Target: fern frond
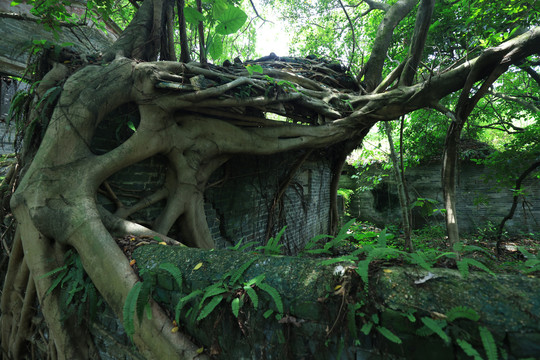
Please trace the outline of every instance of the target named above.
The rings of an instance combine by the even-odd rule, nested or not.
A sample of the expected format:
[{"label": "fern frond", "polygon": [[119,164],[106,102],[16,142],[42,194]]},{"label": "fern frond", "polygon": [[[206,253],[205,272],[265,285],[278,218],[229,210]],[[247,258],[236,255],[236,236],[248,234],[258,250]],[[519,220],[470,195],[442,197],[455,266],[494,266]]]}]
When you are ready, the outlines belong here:
[{"label": "fern frond", "polygon": [[138,281],[132,288],[128,294],[125,301],[123,309],[123,324],[127,335],[131,340],[135,331],[134,324],[134,318],[136,307],[137,301],[142,287],[142,283]]},{"label": "fern frond", "polygon": [[240,306],[241,308],[241,303],[240,298],[234,298],[231,302],[231,309],[233,313],[233,315],[237,318],[239,314]]},{"label": "fern frond", "polygon": [[257,286],[262,290],[268,293],[273,299],[277,309],[279,313],[283,313],[284,312],[283,305],[281,297],[279,293],[275,288],[268,284],[264,283],[259,283]]},{"label": "fern frond", "polygon": [[356,271],[361,278],[365,285],[367,285],[369,280],[369,272],[368,274],[369,268],[370,260],[369,258],[358,262]]},{"label": "fern frond", "polygon": [[197,316],[197,321],[200,321],[207,317],[216,307],[223,300],[223,296],[221,295],[217,295],[219,296],[214,296],[211,300],[201,311],[198,317]]},{"label": "fern frond", "polygon": [[469,273],[469,269],[468,267],[469,263],[462,260],[456,263],[458,269],[461,275],[464,279],[468,278]]},{"label": "fern frond", "polygon": [[178,285],[180,292],[182,289],[182,285],[183,281],[182,274],[179,268],[175,265],[171,263],[162,263],[159,265],[159,269],[167,271],[174,279]]},{"label": "fern frond", "polygon": [[186,304],[190,301],[197,296],[203,294],[202,290],[198,289],[197,289],[179,300],[175,308],[175,319],[179,324],[179,320],[180,312],[185,305]]},{"label": "fern frond", "polygon": [[209,286],[203,290],[204,294],[199,306],[200,308],[205,301],[205,300],[211,297],[222,294],[228,291],[227,289],[223,287],[221,283],[216,283]]},{"label": "fern frond", "polygon": [[371,322],[367,322],[362,326],[361,331],[365,336],[369,335],[374,324]]},{"label": "fern frond", "polygon": [[376,328],[379,333],[389,340],[397,344],[401,344],[402,342],[403,341],[390,330],[388,328],[381,326],[379,326]]},{"label": "fern frond", "polygon": [[450,339],[446,333],[444,332],[443,327],[446,326],[446,321],[438,322],[435,320],[429,317],[422,317],[421,319],[422,323],[439,336],[444,342],[448,344],[450,341]]},{"label": "fern frond", "polygon": [[472,345],[466,341],[461,339],[457,339],[456,342],[461,348],[465,353],[465,354],[469,356],[474,357],[474,360],[483,360],[478,351],[474,349]]},{"label": "fern frond", "polygon": [[38,279],[42,279],[50,276],[65,270],[67,270],[68,267],[67,264],[60,267],[56,268],[45,274],[40,276]]},{"label": "fern frond", "polygon": [[497,346],[493,337],[491,333],[487,328],[483,326],[479,326],[479,331],[480,335],[487,357],[488,360],[496,360],[498,359],[497,350]]},{"label": "fern frond", "polygon": [[448,321],[453,321],[459,318],[463,318],[468,319],[474,321],[478,321],[480,317],[480,316],[474,309],[464,306],[458,306],[449,310],[446,314]]},{"label": "fern frond", "polygon": [[250,286],[245,286],[244,289],[251,300],[255,309],[259,308],[258,307],[258,296],[255,290]]},{"label": "fern frond", "polygon": [[435,332],[428,327],[424,325],[425,326],[423,326],[415,331],[415,332],[418,336],[425,337],[431,336]]},{"label": "fern frond", "polygon": [[476,267],[488,273],[493,276],[496,276],[496,274],[487,267],[487,266],[475,259],[469,258],[463,258],[462,260],[458,262],[458,269],[459,267],[459,263],[466,263],[467,265],[471,265]]},{"label": "fern frond", "polygon": [[136,311],[139,322],[143,321],[142,320],[143,315],[145,306],[149,303],[150,298],[154,285],[152,282],[148,281],[143,281],[138,296],[136,303]]},{"label": "fern frond", "polygon": [[[320,234],[310,239],[308,243],[305,245],[304,250],[309,250],[316,246],[319,240],[327,238],[333,238],[333,236],[324,234]],[[317,249],[320,250],[324,250],[322,249]]]},{"label": "fern frond", "polygon": [[230,285],[234,285],[245,272],[258,258],[252,258],[243,264],[232,274],[231,279],[229,283]]},{"label": "fern frond", "polygon": [[425,254],[421,251],[417,251],[408,255],[414,264],[416,264],[424,269],[428,271],[432,270],[431,264],[430,266],[426,261]]}]

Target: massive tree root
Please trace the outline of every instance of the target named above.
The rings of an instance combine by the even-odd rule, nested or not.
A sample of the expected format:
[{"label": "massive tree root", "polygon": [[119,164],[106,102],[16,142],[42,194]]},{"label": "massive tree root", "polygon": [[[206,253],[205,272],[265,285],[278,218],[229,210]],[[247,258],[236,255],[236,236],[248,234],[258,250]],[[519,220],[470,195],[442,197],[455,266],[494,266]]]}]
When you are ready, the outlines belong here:
[{"label": "massive tree root", "polygon": [[[256,96],[241,100],[234,98],[234,89],[247,84],[265,90],[261,80],[239,77],[225,84],[196,92],[183,93],[176,88],[184,81],[180,74],[186,72],[186,65],[174,63],[138,63],[125,59],[118,59],[106,67],[90,66],[76,73],[65,83],[63,92],[56,106],[44,139],[12,198],[11,206],[18,222],[17,236],[10,261],[8,275],[2,299],[2,344],[4,352],[14,358],[19,358],[26,352],[30,335],[30,320],[38,303],[49,329],[49,344],[51,357],[60,359],[97,358],[97,352],[86,329],[77,325],[74,319],[63,319],[61,299],[55,290],[48,295],[54,277],[45,275],[62,266],[65,251],[72,248],[78,253],[85,270],[99,292],[121,320],[125,300],[131,288],[139,280],[111,234],[121,235],[138,233],[158,235],[172,244],[177,242],[166,236],[175,222],[180,221],[182,241],[189,245],[204,248],[214,247],[204,214],[203,192],[210,175],[232,155],[238,153],[267,154],[305,147],[318,147],[335,142],[345,136],[345,128],[327,126],[315,131],[310,127],[284,123],[265,128],[249,126],[241,127],[222,120],[218,117],[194,112],[198,108],[254,105],[259,106],[299,99],[298,95],[277,96],[272,99]],[[123,168],[157,154],[166,155],[169,165],[164,186],[148,198],[129,208],[120,208],[114,215],[100,208],[96,201],[96,193],[107,178]],[[152,304],[152,320],[143,319],[133,338],[140,352],[148,358],[195,357],[197,347],[182,335],[172,332],[173,324],[156,304]],[[102,155],[93,155],[90,145],[96,127],[114,109],[126,103],[137,103],[141,121],[132,136],[118,147]],[[164,197],[168,202],[151,230],[125,219],[130,214]]]}]

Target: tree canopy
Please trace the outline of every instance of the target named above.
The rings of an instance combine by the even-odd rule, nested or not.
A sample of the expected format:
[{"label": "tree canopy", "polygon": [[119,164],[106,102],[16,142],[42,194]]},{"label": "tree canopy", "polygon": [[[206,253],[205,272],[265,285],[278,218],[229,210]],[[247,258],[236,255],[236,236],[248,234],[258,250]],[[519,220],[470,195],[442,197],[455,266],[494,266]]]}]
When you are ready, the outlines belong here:
[{"label": "tree canopy", "polygon": [[[206,0],[82,1],[82,12],[74,16],[65,6],[81,6],[81,2],[28,1],[39,21],[55,31],[90,19],[106,31],[118,30],[118,40],[97,54],[79,54],[69,46],[44,49],[45,60],[41,67],[29,68],[37,82],[17,120],[27,124],[19,173],[14,174],[16,192],[5,191],[18,224],[9,270],[2,297],[2,347],[12,358],[20,358],[27,342],[33,301],[37,297],[49,329],[53,358],[91,358],[97,350],[87,337],[87,329],[71,321],[61,321],[61,300],[55,292],[48,294],[54,280],[46,276],[62,265],[67,249],[74,249],[91,282],[120,319],[124,319],[123,304],[138,278],[113,236],[140,235],[157,236],[169,244],[210,248],[214,246],[204,215],[203,194],[211,173],[236,154],[273,154],[293,149],[332,148],[332,209],[328,209],[335,228],[337,223],[335,194],[341,168],[348,153],[359,145],[374,124],[432,108],[444,114],[450,123],[445,154],[449,194],[448,206],[451,210],[456,144],[469,117],[488,92],[496,94],[499,81],[519,82],[508,74],[535,78],[540,48],[540,28],[532,26],[540,15],[529,1],[512,1],[503,7],[485,0],[469,1],[404,0],[392,1],[267,1],[262,4],[282,9],[296,36],[292,42],[296,57],[269,55],[253,61],[231,57],[252,55],[257,23],[263,18],[252,1]],[[128,166],[158,154],[165,155],[168,165],[164,187],[129,208],[119,206],[115,213],[108,212],[96,202],[96,192],[110,176]],[[166,358],[172,354],[188,358],[196,356],[197,347],[175,330],[160,306],[152,301],[153,318],[142,318],[132,338],[143,356],[154,359]],[[100,123],[110,120],[110,113],[127,105],[136,107],[139,124],[130,124],[135,131],[124,143],[104,154],[95,154],[89,146]],[[167,204],[149,228],[128,219],[137,210],[163,199]],[[169,238],[169,230],[179,221],[181,238]],[[448,209],[450,225],[456,216]],[[19,331],[22,322],[26,331]]]}]

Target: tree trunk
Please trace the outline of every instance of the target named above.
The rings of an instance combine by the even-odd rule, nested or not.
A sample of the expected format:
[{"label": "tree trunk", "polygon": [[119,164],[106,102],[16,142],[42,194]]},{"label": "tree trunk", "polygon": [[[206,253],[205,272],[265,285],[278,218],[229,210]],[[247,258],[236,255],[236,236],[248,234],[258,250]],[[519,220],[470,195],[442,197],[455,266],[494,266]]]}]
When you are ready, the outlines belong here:
[{"label": "tree trunk", "polygon": [[462,119],[457,119],[451,122],[446,136],[441,176],[441,182],[443,191],[444,203],[446,211],[445,214],[445,219],[449,243],[452,246],[459,241],[459,232],[456,208],[456,186],[457,170],[459,151],[459,141],[461,132],[464,122]]},{"label": "tree trunk", "polygon": [[405,245],[406,249],[411,252],[415,250],[411,240],[411,212],[410,205],[406,191],[405,179],[395,149],[391,131],[391,127],[389,123],[385,121],[384,125],[387,136],[390,149],[390,158],[392,162],[392,168],[397,185],[397,190],[401,213],[402,225],[404,233]]}]

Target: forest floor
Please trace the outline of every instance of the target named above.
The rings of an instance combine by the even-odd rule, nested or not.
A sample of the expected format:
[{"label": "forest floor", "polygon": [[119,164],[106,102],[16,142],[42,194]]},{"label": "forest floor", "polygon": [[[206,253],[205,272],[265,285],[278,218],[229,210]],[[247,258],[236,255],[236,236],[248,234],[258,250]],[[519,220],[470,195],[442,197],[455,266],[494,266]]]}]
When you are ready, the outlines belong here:
[{"label": "forest floor", "polygon": [[[501,243],[501,252],[497,255],[497,243],[493,227],[488,226],[472,234],[463,234],[457,251],[463,256],[477,260],[495,273],[525,274],[529,276],[540,277],[540,234],[531,234],[513,235],[504,234]],[[456,262],[441,254],[449,253],[454,250],[448,242],[444,225],[434,225],[413,231],[412,240],[416,251],[420,253],[427,259],[431,259],[435,267],[441,267],[456,268]],[[354,239],[349,242],[352,247],[357,247],[367,244],[377,244],[379,235],[383,230],[366,223],[358,223],[353,226],[351,231]],[[399,228],[391,228],[385,230],[386,247],[402,250],[406,247],[403,235]],[[389,261],[395,265],[399,265],[399,258]]]}]

